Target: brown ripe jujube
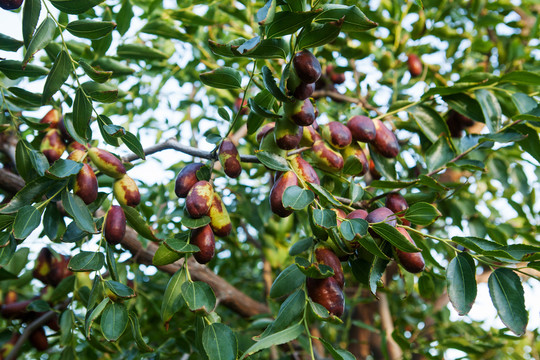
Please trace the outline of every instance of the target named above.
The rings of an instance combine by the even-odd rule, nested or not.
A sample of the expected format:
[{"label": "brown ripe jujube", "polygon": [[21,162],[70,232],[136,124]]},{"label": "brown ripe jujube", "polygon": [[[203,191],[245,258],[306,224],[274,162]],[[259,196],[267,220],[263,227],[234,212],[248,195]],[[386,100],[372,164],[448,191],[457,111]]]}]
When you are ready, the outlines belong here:
[{"label": "brown ripe jujube", "polygon": [[307,126],[312,124],[315,120],[315,111],[313,105],[309,99],[307,99],[302,101],[298,100],[292,103],[286,102],[284,104],[284,113],[296,124],[300,126]]},{"label": "brown ripe jujube", "polygon": [[0,6],[2,9],[9,10],[14,10],[20,8],[23,2],[23,0],[0,0]]},{"label": "brown ripe jujube", "polygon": [[[409,208],[408,204],[404,197],[398,193],[394,192],[387,195],[385,203],[386,207],[395,213],[404,212]],[[409,226],[410,222],[404,218],[404,214],[402,213],[398,216],[404,225]]]},{"label": "brown ripe jujube", "polygon": [[452,109],[448,112],[446,121],[452,137],[459,137],[463,136],[463,130],[466,128],[474,125],[474,121],[471,119],[463,115]]},{"label": "brown ripe jujube", "polygon": [[199,163],[192,163],[185,166],[179,173],[176,179],[175,184],[175,194],[180,198],[185,198],[195,183],[199,181],[197,177],[197,171],[205,164]]},{"label": "brown ripe jujube", "polygon": [[214,193],[211,206],[208,215],[211,220],[210,225],[215,235],[222,237],[228,236],[232,230],[232,226],[230,218],[228,212],[219,195],[215,191]]},{"label": "brown ripe jujube", "polygon": [[203,180],[204,181],[199,181],[193,185],[186,198],[185,206],[187,211],[192,218],[199,218],[208,214],[210,208],[212,204],[213,196],[214,193],[212,185],[207,181]]},{"label": "brown ripe jujube", "polygon": [[377,170],[374,162],[373,159],[370,159],[369,162],[369,172],[373,180],[377,180],[381,178],[381,175],[378,170]]},{"label": "brown ripe jujube", "polygon": [[294,157],[291,161],[291,165],[296,173],[305,181],[309,183],[314,183],[320,186],[320,180],[317,174],[311,165],[299,155]]},{"label": "brown ripe jujube", "polygon": [[308,126],[306,126],[302,128],[303,131],[300,146],[305,147],[311,147],[317,139],[318,140],[322,140],[322,138],[318,132],[314,129],[312,125]]},{"label": "brown ripe jujube", "polygon": [[334,208],[330,209],[336,213],[336,219],[338,228],[346,217],[348,215],[342,209],[336,208]]},{"label": "brown ripe jujube", "polygon": [[366,219],[368,212],[362,209],[358,209],[353,211],[346,216],[347,219]]},{"label": "brown ripe jujube", "polygon": [[300,82],[296,87],[293,92],[293,97],[298,100],[302,101],[306,100],[312,95],[315,90],[315,83],[310,83]]},{"label": "brown ripe jujube", "polygon": [[375,139],[376,135],[376,131],[375,126],[372,119],[366,116],[358,115],[350,118],[347,123],[347,127],[348,127],[354,140],[362,142],[371,142]]},{"label": "brown ripe jujube", "polygon": [[[411,273],[418,273],[423,271],[425,267],[425,262],[421,253],[422,252],[418,252],[410,253],[406,252],[396,249],[396,254],[400,263],[404,269]],[[407,238],[407,240],[416,246],[414,241],[406,230],[402,228],[398,227],[398,231]]]},{"label": "brown ripe jujube", "polygon": [[339,317],[343,314],[345,303],[343,292],[338,283],[333,277],[322,279],[307,278],[307,289],[309,297],[315,302],[326,308],[330,314]]},{"label": "brown ripe jujube", "polygon": [[333,278],[335,279],[341,289],[343,289],[345,281],[343,270],[339,259],[332,250],[328,248],[323,246],[319,246],[315,251],[316,259],[319,264],[323,264],[328,266],[332,268],[334,272]]},{"label": "brown ripe jujube", "polygon": [[296,148],[299,144],[302,137],[303,132],[301,127],[294,123],[285,116],[284,116],[276,120],[276,125],[274,131],[275,142],[280,149],[287,150],[291,150]]},{"label": "brown ripe jujube", "polygon": [[3,318],[8,319],[20,319],[26,315],[30,311],[26,308],[35,300],[24,300],[22,301],[16,302],[8,304],[5,304],[0,307],[0,314]]},{"label": "brown ripe jujube", "polygon": [[376,130],[376,136],[372,143],[373,146],[376,151],[385,157],[390,158],[395,158],[399,153],[399,144],[397,139],[394,133],[384,125],[379,119],[374,120]]},{"label": "brown ripe jujube", "polygon": [[337,121],[332,121],[323,127],[322,133],[322,137],[331,145],[335,148],[342,149],[350,145],[352,141],[352,137],[351,132],[348,127],[344,125]]},{"label": "brown ripe jujube", "polygon": [[200,251],[193,254],[197,262],[201,264],[206,264],[213,258],[215,250],[215,239],[214,234],[210,225],[206,225],[196,229],[191,230],[190,243],[199,247]]},{"label": "brown ripe jujube", "polygon": [[69,143],[67,147],[67,151],[70,153],[76,150],[78,150],[82,151],[86,153],[87,150],[85,146],[78,142],[74,141],[73,141]]},{"label": "brown ripe jujube", "polygon": [[365,219],[368,223],[376,223],[383,222],[395,227],[397,223],[395,214],[389,209],[385,207],[380,207],[368,213]]},{"label": "brown ripe jujube", "polygon": [[125,235],[126,229],[126,219],[125,214],[121,206],[113,205],[107,213],[103,227],[104,235],[107,242],[112,245],[116,245],[122,241]]},{"label": "brown ripe jujube", "polygon": [[121,160],[108,151],[100,149],[93,147],[88,150],[88,155],[95,166],[103,173],[107,175],[116,179],[122,178],[126,174],[126,170]]},{"label": "brown ripe jujube", "polygon": [[40,251],[36,260],[35,265],[33,272],[33,277],[39,280],[45,284],[49,284],[48,277],[51,271],[52,262],[54,256],[50,249],[44,246]]},{"label": "brown ripe jujube", "polygon": [[29,339],[30,342],[35,349],[41,352],[46,351],[49,347],[48,341],[43,327],[40,327],[30,334]]},{"label": "brown ripe jujube", "polygon": [[307,50],[303,50],[297,53],[296,53],[293,59],[293,64],[294,70],[301,81],[307,83],[314,83],[320,78],[321,74],[321,66],[319,62],[313,54]]},{"label": "brown ripe jujube", "polygon": [[141,199],[139,190],[137,185],[134,180],[127,175],[125,175],[121,178],[116,180],[113,185],[113,193],[118,202],[122,205],[127,206],[135,207],[139,204]]},{"label": "brown ripe jujube", "polygon": [[48,130],[55,128],[58,128],[60,122],[62,118],[61,114],[58,110],[53,108],[53,109],[48,112],[40,121],[41,124],[48,124],[49,126]]},{"label": "brown ripe jujube", "polygon": [[286,217],[292,214],[293,210],[289,210],[284,208],[282,200],[283,195],[285,191],[288,187],[293,186],[298,184],[298,180],[296,176],[293,171],[287,171],[280,176],[274,184],[270,192],[270,204],[272,212],[276,214],[281,217]]},{"label": "brown ripe jujube", "polygon": [[74,186],[74,193],[82,199],[87,205],[93,202],[97,199],[98,193],[98,182],[96,177],[91,167],[87,164],[83,164],[82,168],[76,176],[76,180]]},{"label": "brown ripe jujube", "polygon": [[329,64],[326,68],[326,73],[330,80],[333,84],[341,84],[345,82],[345,74],[341,72],[336,72],[334,66]]},{"label": "brown ripe jujube", "polygon": [[323,169],[330,172],[338,172],[342,169],[344,164],[344,160],[341,154],[330,147],[326,144],[324,140],[318,140],[314,142],[312,148],[313,154],[318,166]]},{"label": "brown ripe jujube", "polygon": [[76,150],[71,151],[66,159],[78,162],[84,161],[82,160],[86,158],[86,151],[78,149],[74,149]]},{"label": "brown ripe jujube", "polygon": [[258,131],[256,137],[257,142],[260,144],[263,138],[267,133],[275,128],[275,122],[271,122],[262,126]]},{"label": "brown ripe jujube", "polygon": [[43,138],[40,145],[40,150],[51,164],[60,158],[64,151],[65,151],[66,147],[60,135],[59,130],[55,129],[50,129]]},{"label": "brown ripe jujube", "polygon": [[242,169],[240,161],[240,157],[236,147],[232,141],[228,139],[224,139],[221,144],[219,148],[218,154],[219,160],[221,164],[226,175],[232,178],[236,178],[241,174]]},{"label": "brown ripe jujube", "polygon": [[419,57],[415,54],[410,54],[408,57],[408,68],[411,75],[411,77],[417,77],[421,75],[423,66],[421,61]]}]

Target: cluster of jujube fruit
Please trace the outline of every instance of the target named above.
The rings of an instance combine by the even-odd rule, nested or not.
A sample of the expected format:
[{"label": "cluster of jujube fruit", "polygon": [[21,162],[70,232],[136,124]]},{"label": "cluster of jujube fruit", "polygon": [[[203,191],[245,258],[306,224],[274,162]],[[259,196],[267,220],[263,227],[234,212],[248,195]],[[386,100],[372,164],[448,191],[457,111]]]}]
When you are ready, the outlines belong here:
[{"label": "cluster of jujube fruit", "polygon": [[113,190],[113,195],[120,205],[112,205],[106,216],[103,228],[103,235],[108,242],[113,245],[117,244],[124,238],[126,225],[126,218],[121,206],[125,206],[136,207],[140,202],[140,193],[136,182],[128,176],[122,160],[106,150],[88,146],[78,143],[70,136],[65,127],[63,118],[57,109],[52,109],[41,119],[40,123],[49,125],[41,141],[40,149],[51,164],[60,159],[66,149],[69,151],[68,160],[79,162],[84,165],[76,176],[73,186],[73,193],[78,196],[88,205],[94,202],[98,196],[98,182],[94,169],[89,165],[88,158],[100,173],[110,176],[114,179]]},{"label": "cluster of jujube fruit", "polygon": [[[211,182],[204,177],[200,171],[205,165],[201,163],[193,163],[185,166],[178,174],[175,183],[175,194],[180,198],[185,198],[185,208],[190,218],[197,219],[207,216],[210,218],[210,222],[203,226],[196,228],[190,230],[190,244],[197,246],[200,250],[193,254],[196,261],[202,264],[208,263],[213,257],[215,253],[215,235],[221,237],[225,237],[229,235],[232,229],[231,221],[227,210],[220,196],[215,190]],[[223,139],[219,147],[218,156],[219,160],[226,175],[232,178],[237,178],[240,174],[242,169],[239,154],[233,142],[228,139]]]},{"label": "cluster of jujube fruit", "polygon": [[[32,274],[34,278],[40,280],[45,286],[41,290],[39,295],[27,300],[19,300],[17,292],[11,291],[7,292],[0,307],[0,313],[3,318],[13,321],[19,321],[22,323],[31,323],[45,313],[29,309],[29,305],[38,300],[42,300],[47,302],[49,306],[56,305],[51,300],[51,296],[53,289],[59,285],[61,281],[74,274],[68,268],[70,257],[59,254],[53,253],[50,249],[45,247],[40,251]],[[46,351],[49,347],[49,343],[43,325],[31,333],[28,339],[31,345],[38,351]],[[0,348],[0,359],[4,359],[11,351],[21,335],[18,332],[14,332],[10,340]],[[44,324],[53,331],[57,333],[60,329],[57,313]]]},{"label": "cluster of jujube fruit", "polygon": [[[284,102],[284,115],[274,123],[265,124],[258,132],[257,139],[262,150],[286,156],[288,150],[305,147],[302,151],[316,168],[332,173],[340,173],[344,168],[344,164],[352,158],[361,164],[358,171],[348,175],[359,176],[365,175],[370,170],[370,164],[360,143],[369,143],[371,149],[384,157],[393,158],[397,156],[400,149],[398,141],[394,133],[379,120],[360,115],[352,116],[345,125],[335,120],[323,125],[317,125],[316,118],[318,114],[310,98],[315,88],[314,84],[321,78],[321,67],[318,61],[309,51],[303,50],[294,56],[287,85],[288,93],[296,99],[291,102]],[[309,206],[310,220],[315,237],[325,245],[316,249],[315,256],[318,263],[327,265],[333,268],[334,276],[323,279],[307,279],[308,293],[312,300],[322,305],[333,315],[339,316],[343,313],[344,305],[343,289],[344,277],[339,260],[335,253],[341,251],[330,241],[326,242],[329,236],[327,231],[315,224],[312,220],[313,207]],[[271,210],[280,217],[286,217],[292,214],[293,210],[284,206],[283,199],[286,190],[292,186],[299,186],[309,190],[309,184],[320,185],[320,180],[315,168],[298,153],[289,159],[292,170],[283,173],[277,172],[269,197]],[[364,210],[356,210],[347,215],[342,209],[333,209],[336,213],[338,227],[344,219],[362,218],[369,223],[385,222],[395,227],[397,223],[395,213],[402,214],[408,207],[404,198],[396,192],[387,197],[386,207],[375,209],[369,213]],[[421,253],[407,253],[394,248],[396,258],[407,271],[420,272],[425,267]],[[338,75],[327,68],[327,79],[336,83],[344,82],[343,74]],[[349,254],[359,248],[361,238],[347,244]],[[397,228],[413,245],[415,243],[405,229]],[[409,225],[407,221],[401,216],[402,224]],[[369,232],[375,238],[379,238],[375,232]]]}]

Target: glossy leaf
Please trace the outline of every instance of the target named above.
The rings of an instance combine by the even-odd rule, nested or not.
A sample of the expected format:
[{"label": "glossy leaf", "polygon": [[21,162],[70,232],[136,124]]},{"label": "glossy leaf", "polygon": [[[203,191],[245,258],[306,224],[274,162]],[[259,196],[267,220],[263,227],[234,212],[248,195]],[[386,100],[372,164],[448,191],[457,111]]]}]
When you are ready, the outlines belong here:
[{"label": "glossy leaf", "polygon": [[222,89],[234,89],[241,88],[242,75],[239,71],[229,67],[222,67],[215,70],[209,72],[201,73],[199,77],[203,84],[212,87]]},{"label": "glossy leaf", "polygon": [[55,179],[61,179],[69,177],[76,174],[80,171],[84,164],[72,160],[66,159],[59,159],[47,170],[47,176],[51,177]]},{"label": "glossy leaf", "polygon": [[378,24],[368,19],[362,11],[356,6],[350,6],[335,4],[328,4],[323,6],[322,11],[315,19],[316,22],[330,22],[337,21],[344,17],[345,19],[343,24],[342,31],[349,32],[365,31],[374,28]]},{"label": "glossy leaf", "polygon": [[301,210],[313,202],[315,196],[312,191],[303,189],[297,186],[289,186],[285,191],[282,198],[283,206],[290,209],[297,210]]},{"label": "glossy leaf", "polygon": [[126,206],[122,206],[129,226],[133,228],[138,234],[147,239],[154,241],[158,240],[154,233],[153,229],[148,225],[146,221],[136,209],[132,207]]},{"label": "glossy leaf", "polygon": [[496,132],[500,127],[502,112],[501,107],[497,99],[493,93],[489,91],[484,89],[480,89],[475,91],[476,98],[479,103],[481,108],[484,115],[485,122],[490,132]]},{"label": "glossy leaf", "polygon": [[88,208],[81,198],[75,195],[75,196],[66,191],[62,192],[62,203],[67,213],[70,214],[77,225],[80,229],[89,233],[95,233],[96,231],[94,222]]},{"label": "glossy leaf", "polygon": [[115,303],[113,302],[108,304],[103,311],[101,318],[101,329],[104,336],[106,340],[114,342],[122,335],[126,328],[128,323],[128,312],[125,305],[122,303]]},{"label": "glossy leaf", "polygon": [[69,76],[72,69],[72,65],[69,56],[66,51],[61,51],[55,61],[53,66],[50,71],[44,86],[42,98],[44,103],[48,101],[61,87],[65,83]]},{"label": "glossy leaf", "polygon": [[304,330],[303,324],[297,324],[279,332],[270,335],[262,338],[245,351],[245,352],[240,359],[244,359],[249,356],[259,351],[270,347],[274,345],[279,345],[293,340],[300,336]]},{"label": "glossy leaf", "polygon": [[28,0],[24,2],[23,12],[22,29],[24,43],[27,48],[30,43],[38,22],[41,9],[41,0]]},{"label": "glossy leaf", "polygon": [[22,62],[13,60],[4,60],[0,62],[0,71],[6,75],[9,79],[14,80],[23,77],[39,77],[49,74],[49,69],[37,65],[27,64],[24,68]]},{"label": "glossy leaf", "polygon": [[130,312],[129,315],[129,322],[132,332],[133,337],[135,340],[138,350],[143,353],[149,352],[153,352],[155,350],[149,346],[145,341],[143,338],[138,320],[134,313]]},{"label": "glossy leaf", "polygon": [[204,349],[209,359],[224,360],[233,360],[237,359],[238,346],[236,337],[231,329],[227,325],[219,323],[214,323],[205,327],[202,336],[202,341]]},{"label": "glossy leaf", "polygon": [[438,113],[430,107],[421,105],[410,108],[407,111],[412,115],[418,126],[424,135],[434,144],[442,135],[448,135],[449,131],[448,127],[444,121]]},{"label": "glossy leaf", "polygon": [[283,91],[277,86],[275,80],[271,71],[267,66],[263,66],[262,68],[263,82],[266,89],[269,92],[278,100],[288,102],[290,101]]},{"label": "glossy leaf", "polygon": [[300,270],[305,276],[310,278],[321,279],[330,277],[334,275],[333,269],[329,266],[323,264],[313,263],[306,259],[301,257],[295,257],[295,263]]},{"label": "glossy leaf", "polygon": [[383,239],[387,241],[393,245],[397,248],[405,252],[417,252],[422,251],[414,245],[402,234],[394,227],[388,224],[384,223],[376,223],[370,225],[371,229],[376,233]]},{"label": "glossy leaf", "polygon": [[184,282],[181,287],[182,295],[187,305],[190,310],[197,313],[206,314],[212,312],[216,304],[216,298],[212,289],[209,285],[200,281],[195,282]]},{"label": "glossy leaf", "polygon": [[181,293],[182,284],[186,281],[186,277],[184,272],[182,268],[171,277],[168,283],[164,294],[162,299],[161,312],[161,318],[164,323],[168,323],[171,319],[174,314],[181,308],[184,303]]},{"label": "glossy leaf", "polygon": [[22,208],[18,211],[13,224],[13,234],[16,239],[24,239],[30,235],[41,223],[41,214],[39,210],[33,206],[27,205]]},{"label": "glossy leaf", "polygon": [[281,171],[289,171],[290,169],[288,164],[286,160],[278,155],[269,152],[263,151],[256,151],[256,155],[263,165],[267,167],[272,170]]},{"label": "glossy leaf", "polygon": [[152,48],[141,44],[125,44],[123,45],[119,45],[117,49],[117,55],[122,58],[132,59],[139,60],[165,60],[169,58],[169,55],[157,49]]},{"label": "glossy leaf", "polygon": [[368,230],[369,225],[367,221],[363,219],[347,219],[343,220],[340,226],[340,231],[342,235],[347,241],[351,241],[355,239],[355,237],[362,237],[366,235]]},{"label": "glossy leaf", "polygon": [[519,278],[512,270],[504,268],[497,268],[490,276],[488,280],[488,284],[490,296],[494,305],[497,310],[498,314],[505,325],[519,337],[525,332],[528,321],[528,314],[525,308],[524,293],[523,287]]},{"label": "glossy leaf", "polygon": [[44,48],[54,39],[56,28],[54,21],[48,16],[40,25],[36,31],[32,39],[27,48],[24,58],[23,63],[23,67],[28,63],[30,59],[35,53]]},{"label": "glossy leaf", "polygon": [[299,269],[294,263],[283,270],[277,277],[274,281],[271,287],[270,292],[270,297],[274,298],[278,298],[282,296],[290,293],[300,287],[305,281],[306,277]]},{"label": "glossy leaf", "polygon": [[428,148],[426,152],[426,160],[427,166],[429,171],[433,171],[443,166],[455,157],[446,137],[440,137],[437,141]]},{"label": "glossy leaf", "polygon": [[286,35],[294,33],[302,27],[308,25],[317,15],[319,11],[302,12],[298,13],[296,12],[283,11],[276,13],[272,22],[266,25],[266,33],[268,38],[277,38]]},{"label": "glossy leaf", "polygon": [[415,224],[420,225],[426,226],[431,224],[438,218],[442,215],[439,210],[432,205],[427,203],[422,202],[418,202],[410,206],[405,213],[405,219]]},{"label": "glossy leaf", "polygon": [[474,262],[468,253],[460,253],[450,261],[446,272],[446,276],[448,284],[448,293],[451,303],[460,315],[465,315],[470,311],[477,295],[477,286],[476,284],[475,273]]},{"label": "glossy leaf", "polygon": [[24,45],[24,42],[11,37],[4,34],[0,34],[0,50],[12,52],[14,52],[18,51],[18,49]]},{"label": "glossy leaf", "polygon": [[91,328],[93,323],[101,314],[107,305],[109,304],[110,300],[108,297],[105,297],[93,310],[86,315],[85,324],[84,330],[85,330],[86,335],[87,339],[89,339],[91,334]]},{"label": "glossy leaf", "polygon": [[95,271],[99,270],[104,266],[105,262],[105,258],[103,253],[97,252],[81,251],[80,253],[73,256],[70,260],[68,266],[69,270],[77,272],[78,271],[84,272],[85,271]]},{"label": "glossy leaf", "polygon": [[169,249],[168,247],[163,244],[161,244],[156,251],[153,257],[152,262],[155,266],[162,266],[167,265],[173,263],[178,260],[183,256],[175,251]]},{"label": "glossy leaf", "polygon": [[83,60],[79,60],[79,64],[83,69],[88,76],[93,80],[99,83],[103,83],[107,81],[112,77],[113,73],[113,71],[109,71],[97,70],[89,64]]},{"label": "glossy leaf", "polygon": [[65,13],[70,14],[81,14],[89,10],[95,6],[103,2],[105,0],[52,0],[51,4],[59,10]]}]

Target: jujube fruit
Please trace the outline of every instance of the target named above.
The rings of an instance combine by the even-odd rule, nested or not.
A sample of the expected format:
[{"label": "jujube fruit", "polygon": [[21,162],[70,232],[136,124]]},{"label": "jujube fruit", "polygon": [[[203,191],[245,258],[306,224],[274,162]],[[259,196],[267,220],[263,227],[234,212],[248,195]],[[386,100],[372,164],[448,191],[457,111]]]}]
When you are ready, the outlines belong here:
[{"label": "jujube fruit", "polygon": [[188,194],[186,198],[186,209],[189,214],[192,218],[199,218],[208,214],[210,208],[212,204],[213,196],[214,193],[212,185],[207,181],[203,180],[204,181],[198,181],[191,189]]},{"label": "jujube fruit", "polygon": [[283,205],[282,198],[285,191],[288,187],[293,186],[298,184],[298,180],[295,174],[291,171],[287,171],[280,176],[274,184],[270,192],[270,204],[272,212],[277,215],[281,217],[286,217],[292,214],[293,210],[286,209]]},{"label": "jujube fruit", "polygon": [[334,272],[333,278],[335,279],[341,289],[343,289],[345,281],[344,275],[340,260],[332,250],[323,246],[319,246],[315,251],[315,256],[318,263],[326,265],[332,268]]},{"label": "jujube fruit", "polygon": [[284,112],[288,117],[291,120],[296,124],[300,126],[307,126],[312,124],[315,120],[315,113],[313,105],[309,99],[303,100],[304,101],[299,100],[292,103],[284,103]]},{"label": "jujube fruit", "polygon": [[134,207],[138,205],[141,199],[139,190],[137,185],[133,179],[127,175],[125,175],[121,178],[116,180],[113,185],[113,193],[116,199],[121,205]]},{"label": "jujube fruit", "polygon": [[65,144],[61,138],[59,130],[55,129],[51,129],[46,133],[41,142],[40,146],[40,150],[51,164],[60,158],[66,148]]},{"label": "jujube fruit", "polygon": [[303,50],[297,53],[296,53],[293,59],[293,64],[294,70],[301,81],[308,83],[314,83],[320,78],[321,74],[321,66],[319,62],[313,54],[307,50]]},{"label": "jujube fruit", "polygon": [[69,160],[75,161],[78,162],[84,161],[82,160],[85,159],[86,155],[86,151],[84,150],[77,149],[70,151],[70,152],[67,158]]},{"label": "jujube fruit", "polygon": [[[404,269],[411,273],[418,273],[423,271],[425,267],[425,262],[421,253],[422,252],[417,252],[411,253],[396,249],[396,254],[400,263]],[[398,227],[398,231],[408,239],[412,244],[416,246],[414,241],[406,230]]]},{"label": "jujube fruit", "polygon": [[372,142],[376,136],[376,132],[375,125],[372,119],[366,116],[358,115],[351,117],[347,123],[347,126],[351,133],[353,139],[357,141],[364,142]]},{"label": "jujube fruit", "polygon": [[296,174],[302,178],[305,181],[309,183],[314,183],[320,186],[320,180],[317,174],[311,165],[299,155],[291,159],[291,164]]},{"label": "jujube fruit", "polygon": [[93,202],[97,199],[98,193],[98,182],[96,176],[93,171],[91,167],[87,164],[83,164],[82,168],[77,175],[74,186],[74,193],[82,199],[87,205]]},{"label": "jujube fruit", "polygon": [[318,132],[310,125],[311,126],[306,126],[302,128],[303,133],[302,134],[302,138],[300,144],[300,146],[304,146],[311,147],[317,139],[318,140],[322,140],[322,138]]},{"label": "jujube fruit", "polygon": [[310,83],[300,82],[295,88],[292,94],[294,98],[301,101],[306,100],[312,95],[315,90],[315,83]]},{"label": "jujube fruit", "polygon": [[322,279],[307,278],[307,289],[309,297],[315,302],[326,308],[330,314],[339,317],[343,314],[345,302],[343,292],[338,283],[333,277]]},{"label": "jujube fruit", "polygon": [[[398,193],[394,192],[387,195],[385,203],[386,207],[395,213],[403,212],[407,210],[409,207],[404,197]],[[404,225],[410,225],[410,222],[404,218],[404,213],[398,215]]]},{"label": "jujube fruit", "polygon": [[336,121],[332,121],[323,127],[322,133],[322,137],[331,145],[335,148],[342,149],[350,145],[352,141],[352,137],[351,132],[348,127]]},{"label": "jujube fruit", "polygon": [[421,75],[423,66],[421,61],[419,57],[415,54],[410,54],[408,57],[408,68],[411,75],[411,77],[417,77]]},{"label": "jujube fruit", "polygon": [[355,157],[362,166],[362,169],[359,173],[351,175],[357,176],[361,176],[367,173],[369,169],[369,163],[366,156],[364,152],[358,145],[353,142],[351,145],[342,150],[343,157],[346,162],[349,157]]},{"label": "jujube fruit", "polygon": [[62,118],[61,114],[60,113],[57,109],[51,109],[50,111],[45,114],[45,115],[40,121],[41,124],[48,124],[49,128],[47,129],[57,128]]},{"label": "jujube fruit", "polygon": [[393,132],[384,125],[379,119],[374,120],[376,130],[376,136],[372,143],[373,146],[376,151],[385,157],[390,158],[395,158],[399,153],[399,144],[397,139]]},{"label": "jujube fruit", "polygon": [[366,219],[368,212],[362,209],[357,209],[348,214],[347,214],[346,218],[349,219]]},{"label": "jujube fruit", "polygon": [[88,155],[95,166],[103,173],[107,175],[116,179],[122,178],[126,174],[126,170],[121,160],[108,151],[100,149],[93,147],[88,150]]},{"label": "jujube fruit", "polygon": [[258,131],[256,137],[257,142],[260,144],[263,138],[267,133],[275,128],[275,122],[271,122],[262,126]]},{"label": "jujube fruit", "polygon": [[276,142],[274,132],[275,134],[275,128],[272,128],[268,130],[268,131],[262,138],[260,143],[259,150],[264,151],[275,154],[281,156],[286,156],[287,151],[280,148],[279,148]]},{"label": "jujube fruit", "polygon": [[218,154],[219,160],[221,164],[226,175],[232,178],[236,178],[241,174],[242,169],[240,161],[240,157],[236,147],[232,141],[228,139],[224,139],[221,144],[219,148]]},{"label": "jujube fruit", "polygon": [[206,264],[213,258],[215,250],[215,238],[210,225],[206,225],[196,229],[191,230],[190,243],[199,247],[200,251],[193,254],[197,262],[201,264]]},{"label": "jujube fruit", "polygon": [[341,72],[336,72],[334,66],[332,65],[328,65],[326,69],[326,73],[332,83],[337,84],[341,84],[345,82],[346,78],[345,79],[345,74]]},{"label": "jujube fruit", "polygon": [[312,147],[313,155],[317,162],[317,165],[324,170],[331,172],[339,172],[343,168],[344,162],[342,155],[338,152],[334,150],[327,145],[324,140],[318,140],[314,142]]},{"label": "jujube fruit", "polygon": [[175,194],[180,198],[185,198],[195,183],[199,181],[197,177],[197,171],[205,164],[199,163],[192,163],[187,165],[181,170],[177,176],[175,183]]},{"label": "jujube fruit", "polygon": [[29,339],[30,342],[35,349],[41,352],[47,350],[49,347],[48,341],[43,327],[40,327],[30,334]]},{"label": "jujube fruit", "polygon": [[276,120],[276,125],[274,131],[275,142],[280,149],[287,150],[291,150],[296,148],[299,144],[302,137],[302,128],[284,116]]},{"label": "jujube fruit", "polygon": [[392,226],[395,227],[397,222],[395,214],[389,209],[385,207],[380,207],[368,213],[368,214],[365,219],[368,223],[376,223],[383,222]]},{"label": "jujube fruit", "polygon": [[125,214],[121,206],[113,205],[107,213],[104,224],[103,229],[105,238],[108,243],[112,245],[116,245],[122,241],[125,235],[126,229],[126,219]]},{"label": "jujube fruit", "polygon": [[222,201],[221,197],[214,191],[212,202],[208,215],[211,220],[210,225],[215,235],[222,237],[228,236],[232,230],[232,226],[230,218],[227,210],[225,206]]},{"label": "jujube fruit", "polygon": [[23,0],[0,0],[0,7],[3,9],[8,10],[12,10],[20,8],[23,2]]}]

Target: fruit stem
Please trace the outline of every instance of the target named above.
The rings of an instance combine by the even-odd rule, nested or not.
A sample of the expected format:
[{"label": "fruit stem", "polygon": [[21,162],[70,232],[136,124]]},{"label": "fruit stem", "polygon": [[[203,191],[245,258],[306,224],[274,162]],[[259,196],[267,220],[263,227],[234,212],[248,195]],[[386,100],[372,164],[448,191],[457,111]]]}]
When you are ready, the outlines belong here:
[{"label": "fruit stem", "polygon": [[309,304],[307,297],[307,292],[306,295],[306,305],[304,309],[303,323],[308,336],[309,344],[310,355],[312,360],[315,360],[314,350],[313,348],[312,337],[307,319],[308,304]]}]

